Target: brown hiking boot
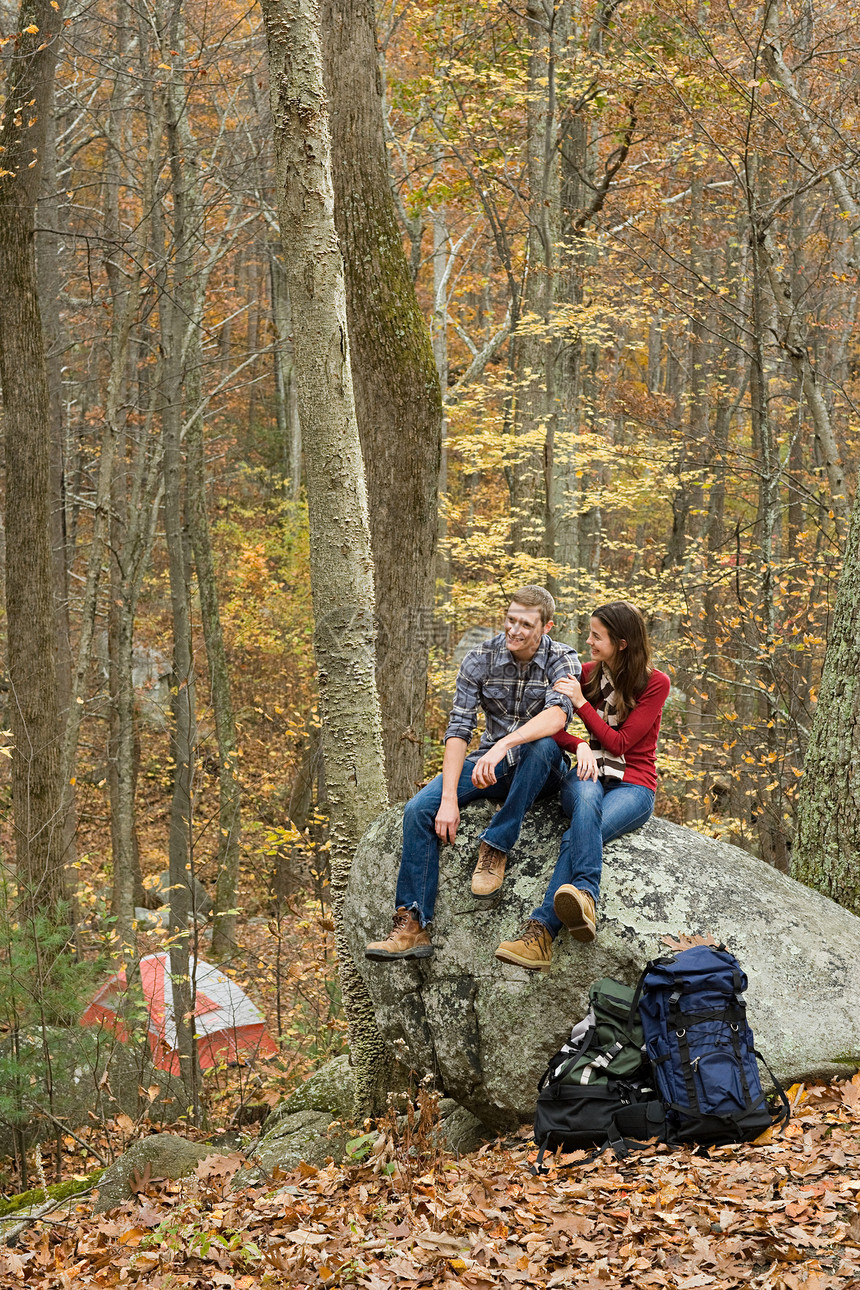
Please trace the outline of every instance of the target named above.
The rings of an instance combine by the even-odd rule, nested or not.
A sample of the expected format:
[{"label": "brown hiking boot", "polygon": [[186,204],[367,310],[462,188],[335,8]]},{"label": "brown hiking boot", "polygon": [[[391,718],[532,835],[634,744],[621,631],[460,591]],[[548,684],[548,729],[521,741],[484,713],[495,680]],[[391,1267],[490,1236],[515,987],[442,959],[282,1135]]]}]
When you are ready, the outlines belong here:
[{"label": "brown hiking boot", "polygon": [[528,970],[548,972],[551,966],[552,954],[552,939],[548,929],[537,920],[528,920],[522,927],[519,939],[509,942],[501,942],[495,953],[495,957],[501,961],[515,964]]},{"label": "brown hiking boot", "polygon": [[575,940],[585,943],[594,941],[596,933],[595,901],[590,894],[569,884],[564,884],[556,891],[554,899],[554,910],[559,919],[564,923]]},{"label": "brown hiking boot", "polygon": [[506,854],[485,841],[480,842],[478,861],[472,877],[471,890],[475,897],[485,899],[496,894],[502,886],[506,863]]},{"label": "brown hiking boot", "polygon": [[400,908],[395,911],[392,930],[384,940],[367,944],[365,951],[365,958],[372,960],[384,961],[397,959],[426,958],[432,956],[434,948],[427,931],[421,928],[419,920],[415,914],[404,908]]}]

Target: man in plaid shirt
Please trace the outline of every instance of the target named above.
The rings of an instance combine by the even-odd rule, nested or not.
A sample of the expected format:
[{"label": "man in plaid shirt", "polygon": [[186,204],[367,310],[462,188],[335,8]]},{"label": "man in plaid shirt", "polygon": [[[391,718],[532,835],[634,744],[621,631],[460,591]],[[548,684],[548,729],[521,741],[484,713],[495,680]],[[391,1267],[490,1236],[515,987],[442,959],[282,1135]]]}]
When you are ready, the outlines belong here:
[{"label": "man in plaid shirt", "polygon": [[[394,926],[386,939],[366,946],[366,958],[382,961],[428,957],[434,952],[427,926],[433,916],[438,883],[439,843],[454,844],[460,820],[460,807],[478,798],[489,798],[503,803],[482,835],[478,862],[472,878],[472,895],[479,901],[491,900],[502,886],[508,851],[515,845],[525,813],[537,798],[557,792],[567,771],[567,760],[553,737],[573,715],[572,701],[553,689],[557,679],[580,675],[581,667],[576,651],[549,638],[555,602],[545,588],[527,585],[514,593],[500,634],[467,653],[458,673],[454,703],[446,735],[442,772],[407,803],[404,812],[404,843],[395,896]],[[484,712],[487,725],[476,754],[467,755],[480,707]]]}]

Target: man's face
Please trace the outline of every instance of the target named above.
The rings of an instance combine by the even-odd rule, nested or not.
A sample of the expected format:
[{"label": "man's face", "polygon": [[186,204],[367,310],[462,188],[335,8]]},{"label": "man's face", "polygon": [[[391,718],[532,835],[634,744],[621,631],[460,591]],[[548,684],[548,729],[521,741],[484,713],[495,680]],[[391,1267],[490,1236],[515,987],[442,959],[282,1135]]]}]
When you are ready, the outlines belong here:
[{"label": "man's face", "polygon": [[513,657],[520,662],[525,662],[532,658],[539,646],[542,636],[551,626],[551,622],[543,626],[540,613],[537,608],[522,606],[514,602],[509,607],[503,625],[507,648]]}]

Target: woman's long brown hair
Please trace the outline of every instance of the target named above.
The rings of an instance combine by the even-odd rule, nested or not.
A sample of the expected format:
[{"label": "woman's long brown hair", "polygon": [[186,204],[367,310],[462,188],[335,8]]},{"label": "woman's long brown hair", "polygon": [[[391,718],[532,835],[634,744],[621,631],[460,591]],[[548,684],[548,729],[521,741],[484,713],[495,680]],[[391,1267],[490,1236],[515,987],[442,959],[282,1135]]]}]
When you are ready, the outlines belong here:
[{"label": "woman's long brown hair", "polygon": [[[615,686],[618,721],[623,721],[636,704],[639,697],[646,687],[652,671],[650,646],[646,624],[639,610],[629,602],[621,600],[602,605],[592,611],[592,617],[596,617],[605,628],[616,651],[616,663],[612,674]],[[593,705],[599,700],[602,667],[596,666],[582,687],[585,698]],[[626,642],[626,649],[619,648],[622,641]]]}]

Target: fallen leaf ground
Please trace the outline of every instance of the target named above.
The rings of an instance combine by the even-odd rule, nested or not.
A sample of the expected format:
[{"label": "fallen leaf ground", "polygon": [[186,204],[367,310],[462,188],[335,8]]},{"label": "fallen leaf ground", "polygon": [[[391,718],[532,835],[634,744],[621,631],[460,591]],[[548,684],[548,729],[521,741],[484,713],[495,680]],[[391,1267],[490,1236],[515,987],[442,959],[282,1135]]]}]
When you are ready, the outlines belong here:
[{"label": "fallen leaf ground", "polygon": [[[250,1290],[257,1287],[475,1287],[683,1288],[753,1286],[768,1290],[860,1290],[860,1077],[849,1083],[795,1091],[795,1116],[784,1135],[767,1142],[717,1150],[707,1156],[659,1147],[619,1162],[608,1155],[536,1178],[528,1170],[536,1152],[526,1136],[495,1142],[460,1160],[433,1147],[432,1120],[398,1132],[394,1123],[381,1126],[367,1160],[344,1166],[309,1167],[233,1193],[230,1180],[242,1161],[236,1154],[206,1162],[182,1184],[154,1180],[125,1207],[106,1216],[93,1215],[91,1200],[69,1203],[23,1229],[14,1246],[0,1247],[0,1289],[64,1290],[135,1285],[154,1290]],[[260,825],[243,858],[241,945],[227,969],[264,1009],[280,1055],[253,1071],[232,1068],[206,1078],[205,1103],[208,1122],[195,1136],[231,1127],[242,1113],[278,1103],[311,1068],[341,1049],[345,1039],[323,876],[314,882],[318,857],[295,846],[296,890],[283,899],[272,899],[270,877],[286,842]],[[91,912],[93,950],[100,944],[107,828],[101,780],[82,790],[81,868],[82,908]],[[94,1151],[109,1160],[154,1126],[144,1115],[85,1125],[61,1141],[56,1174],[65,1177],[92,1169]],[[147,874],[164,869],[168,780],[153,749],[145,754],[141,844]],[[248,781],[262,780],[262,756],[249,750]],[[211,785],[204,787],[199,816],[215,818]],[[141,937],[141,953],[161,948],[161,938]],[[21,1186],[7,1163],[9,1192]],[[271,734],[260,746],[273,757]],[[200,873],[212,883],[203,854]]]},{"label": "fallen leaf ground", "polygon": [[528,1172],[534,1146],[524,1137],[492,1143],[459,1160],[432,1148],[432,1134],[382,1126],[370,1155],[360,1163],[315,1169],[308,1166],[244,1191],[229,1191],[239,1156],[203,1162],[196,1175],[182,1183],[153,1183],[119,1211],[94,1217],[89,1204],[73,1205],[26,1229],[15,1248],[0,1251],[0,1286],[66,1290],[72,1286],[146,1285],[147,1290],[249,1290],[253,1287],[440,1287],[575,1286],[598,1290],[614,1287],[760,1287],[764,1290],[843,1290],[860,1286],[860,1075],[849,1083],[794,1090],[794,1116],[785,1133],[755,1144],[721,1148],[705,1156],[658,1146],[619,1162],[609,1154],[537,1177]]}]

